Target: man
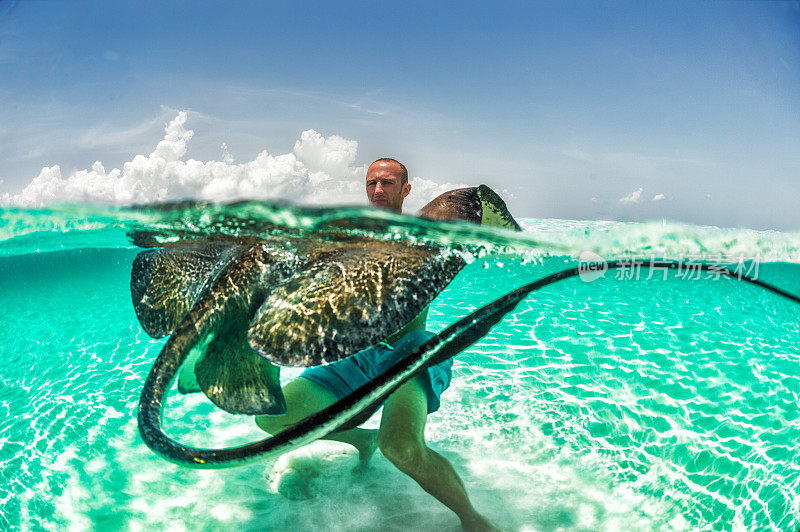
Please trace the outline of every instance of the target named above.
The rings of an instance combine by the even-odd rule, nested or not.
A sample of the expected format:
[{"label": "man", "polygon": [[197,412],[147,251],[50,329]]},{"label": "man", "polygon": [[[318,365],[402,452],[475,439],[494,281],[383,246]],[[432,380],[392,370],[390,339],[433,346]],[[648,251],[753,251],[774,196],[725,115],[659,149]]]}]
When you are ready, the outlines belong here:
[{"label": "man", "polygon": [[[377,446],[388,460],[413,479],[425,490],[456,513],[466,531],[495,530],[492,524],[476,511],[470,502],[463,483],[448,460],[426,446],[424,431],[427,414],[438,409],[440,393],[449,385],[452,360],[431,368],[399,387],[384,403],[380,426],[378,431],[356,428],[330,434],[324,438],[354,445],[359,452],[361,463],[365,465]],[[389,367],[401,357],[409,353],[434,335],[425,331],[427,308],[411,322],[380,344],[336,363],[307,369],[296,379],[288,383],[283,390],[288,412],[281,416],[258,416],[255,423],[268,433],[274,434],[315,412],[332,404]],[[371,205],[401,213],[403,202],[411,190],[406,167],[394,159],[383,158],[371,163],[366,175],[366,192]]]}]

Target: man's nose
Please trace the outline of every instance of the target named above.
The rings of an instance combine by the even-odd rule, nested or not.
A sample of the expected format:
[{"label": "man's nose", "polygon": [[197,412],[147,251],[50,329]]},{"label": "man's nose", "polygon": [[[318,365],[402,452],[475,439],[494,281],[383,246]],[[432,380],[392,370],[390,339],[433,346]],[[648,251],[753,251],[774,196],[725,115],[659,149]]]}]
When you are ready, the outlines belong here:
[{"label": "man's nose", "polygon": [[378,193],[378,192],[382,192],[382,185],[379,183],[377,183],[375,188],[375,192]]}]

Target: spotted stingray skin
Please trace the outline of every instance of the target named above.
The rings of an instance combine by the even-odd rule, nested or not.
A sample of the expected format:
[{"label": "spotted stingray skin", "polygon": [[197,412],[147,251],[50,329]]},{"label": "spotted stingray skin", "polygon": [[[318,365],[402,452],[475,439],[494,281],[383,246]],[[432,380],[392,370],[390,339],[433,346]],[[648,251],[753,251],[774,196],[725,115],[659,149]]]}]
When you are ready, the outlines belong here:
[{"label": "spotted stingray skin", "polygon": [[257,352],[276,364],[291,366],[312,366],[335,362],[381,341],[415,318],[447,285],[465,264],[457,255],[444,255],[424,249],[391,242],[366,241],[341,246],[321,256],[271,293],[256,314],[248,335],[250,343]]}]

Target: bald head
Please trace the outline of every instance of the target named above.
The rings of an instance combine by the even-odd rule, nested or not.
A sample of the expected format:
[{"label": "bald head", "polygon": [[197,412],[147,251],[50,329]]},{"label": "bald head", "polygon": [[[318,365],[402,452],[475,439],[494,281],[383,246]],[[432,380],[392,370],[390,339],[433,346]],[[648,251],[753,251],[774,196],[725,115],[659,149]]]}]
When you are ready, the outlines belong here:
[{"label": "bald head", "polygon": [[378,164],[380,166],[390,166],[395,165],[399,170],[403,185],[408,182],[408,173],[407,169],[403,164],[396,160],[392,158],[380,158],[373,162],[370,168],[374,165]]},{"label": "bald head", "polygon": [[366,190],[368,199],[372,205],[401,213],[403,201],[410,192],[411,186],[408,182],[408,173],[406,168],[402,163],[390,158],[381,158],[372,163],[367,170],[366,181]]}]

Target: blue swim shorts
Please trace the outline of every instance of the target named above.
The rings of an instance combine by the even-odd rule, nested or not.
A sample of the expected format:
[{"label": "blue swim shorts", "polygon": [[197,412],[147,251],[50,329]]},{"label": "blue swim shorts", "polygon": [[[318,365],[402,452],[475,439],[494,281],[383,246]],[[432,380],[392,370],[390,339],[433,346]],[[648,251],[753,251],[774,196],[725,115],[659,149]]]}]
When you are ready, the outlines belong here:
[{"label": "blue swim shorts", "polygon": [[[316,383],[333,393],[338,400],[344,397],[384,372],[395,363],[436,335],[430,331],[414,330],[409,332],[392,346],[382,343],[363,350],[345,359],[326,365],[308,368],[299,375]],[[452,358],[431,367],[419,374],[427,395],[427,406],[429,414],[438,410],[440,403],[440,394],[450,385],[451,377]]]}]

